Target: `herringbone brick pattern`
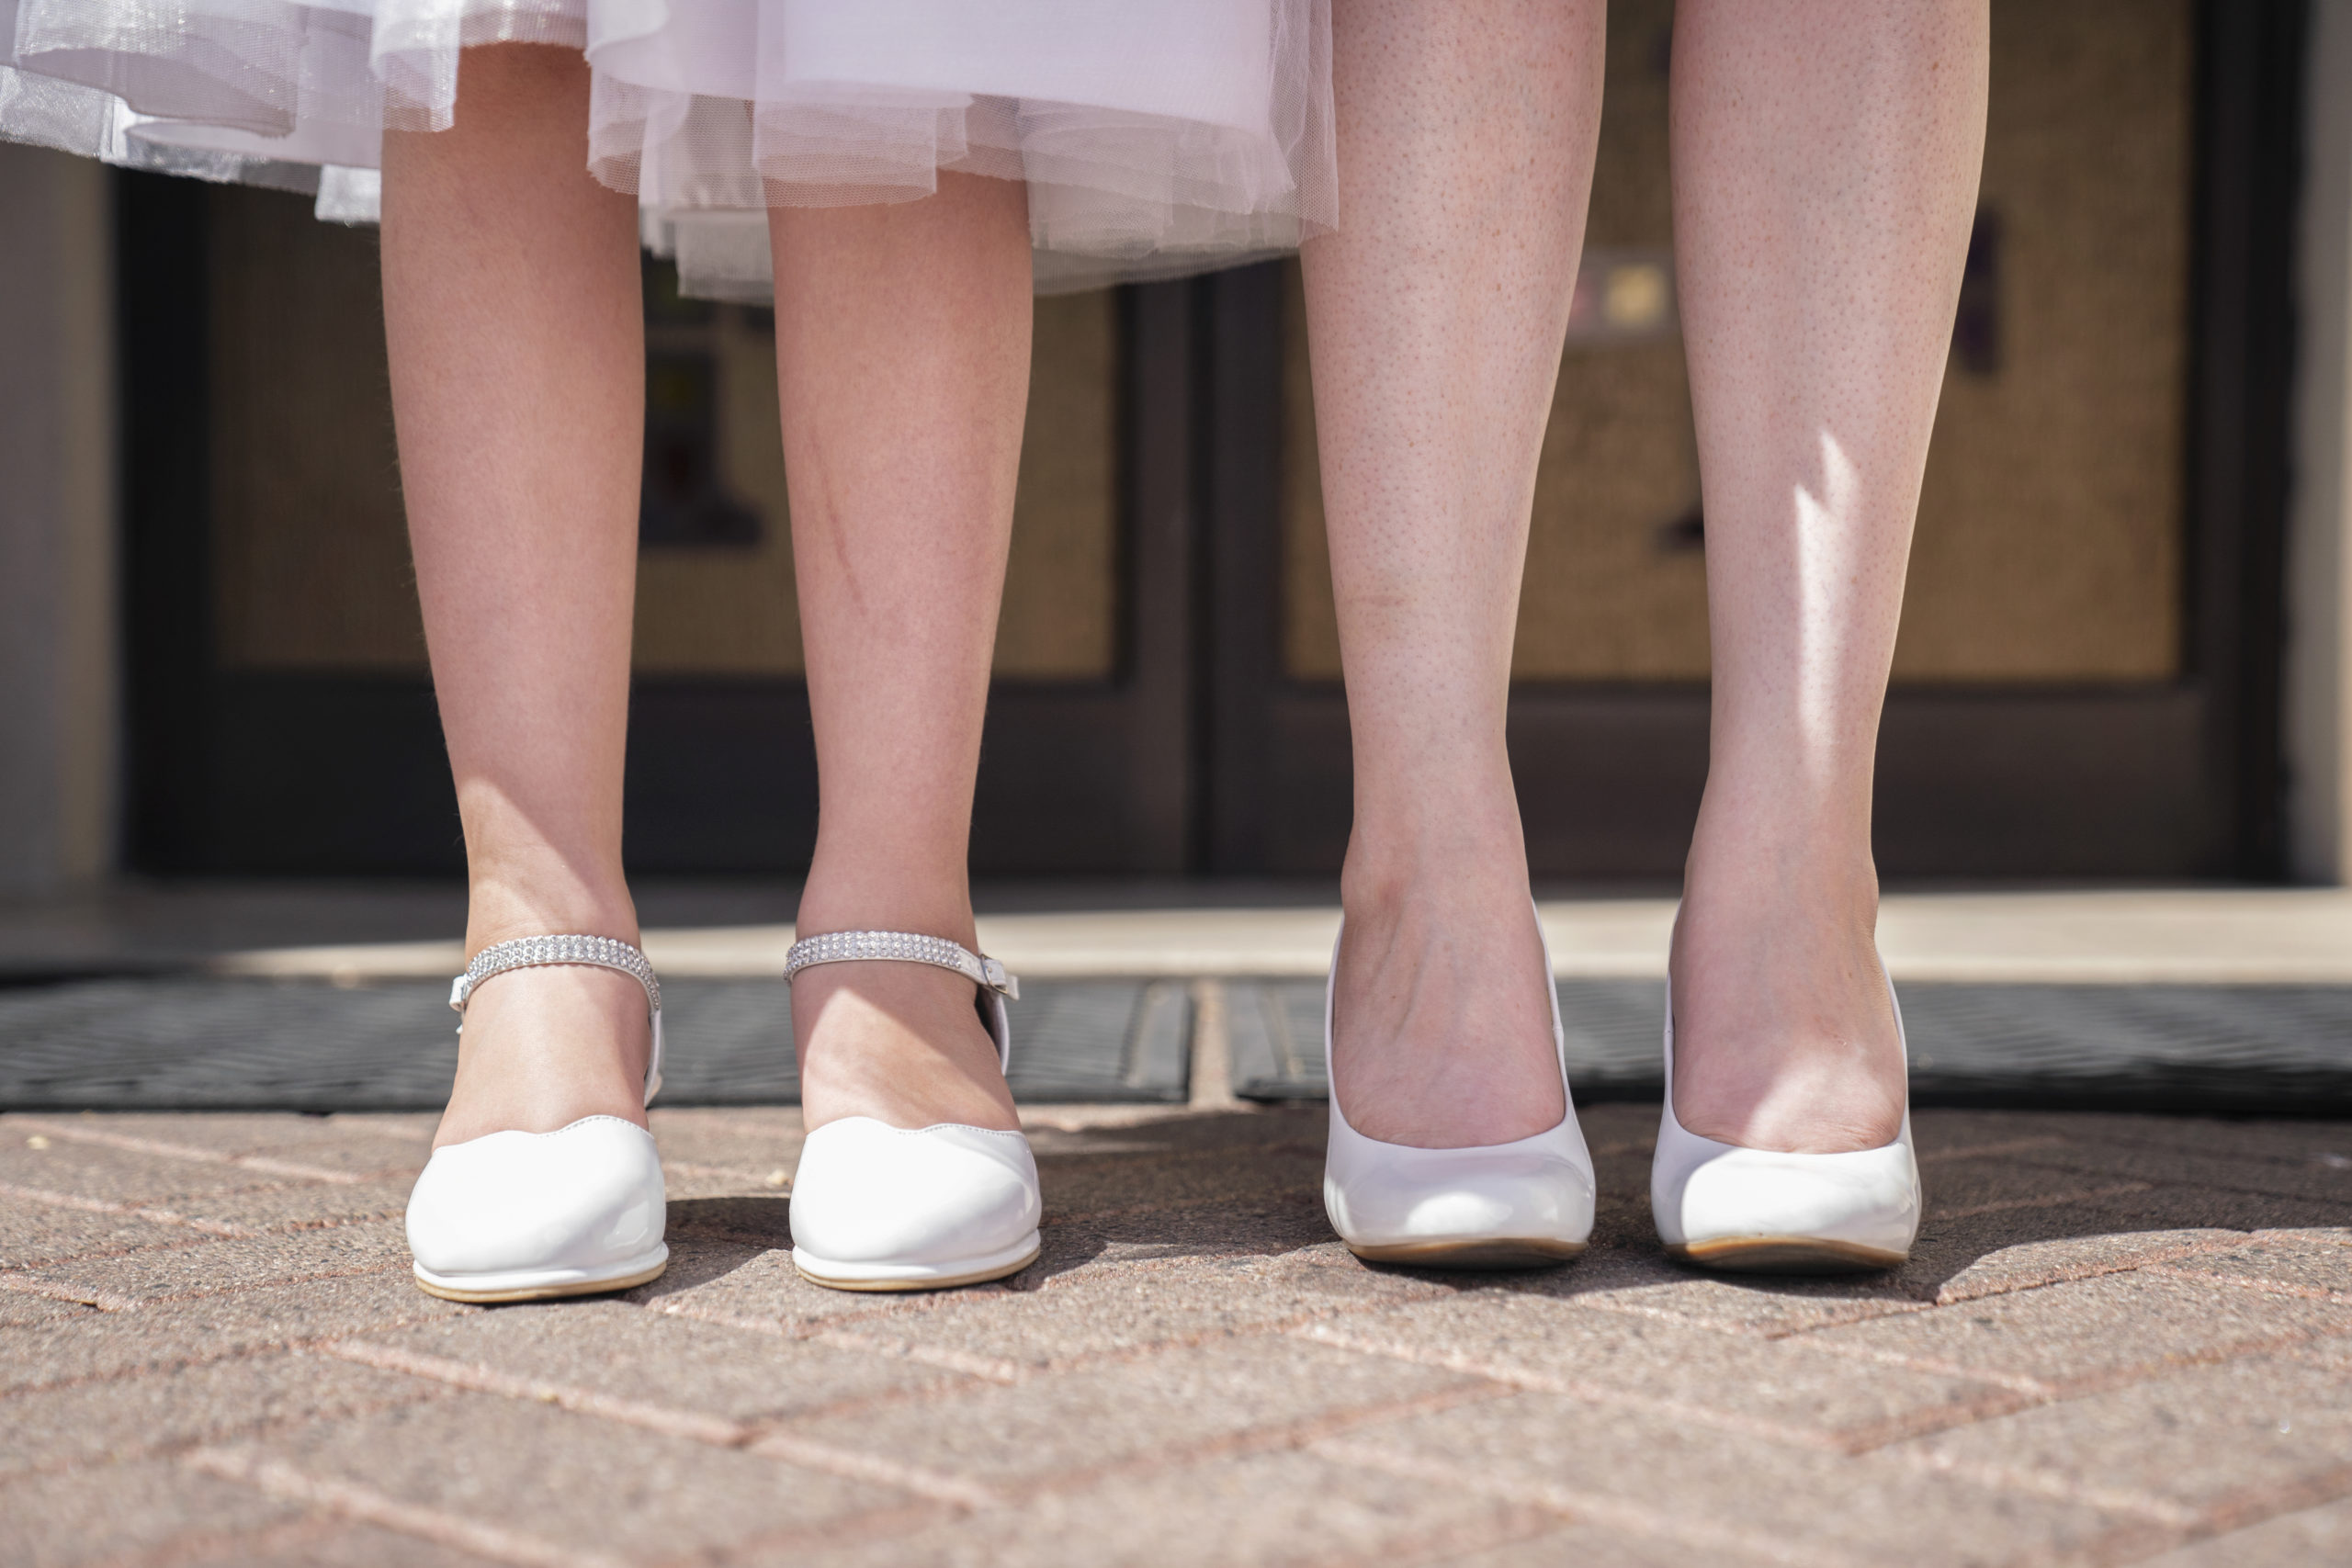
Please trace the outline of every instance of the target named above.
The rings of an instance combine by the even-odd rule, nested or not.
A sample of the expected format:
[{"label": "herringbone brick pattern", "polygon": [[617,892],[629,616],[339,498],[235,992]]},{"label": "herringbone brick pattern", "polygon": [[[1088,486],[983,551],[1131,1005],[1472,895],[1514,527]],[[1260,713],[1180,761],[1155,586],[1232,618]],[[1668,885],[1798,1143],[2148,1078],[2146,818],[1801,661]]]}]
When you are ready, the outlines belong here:
[{"label": "herringbone brick pattern", "polygon": [[1917,1116],[1931,1215],[1916,1260],[1893,1278],[1802,1282],[1709,1278],[1668,1263],[1650,1236],[1645,1195],[1650,1110],[1607,1105],[1586,1114],[1605,1194],[1593,1251],[1551,1273],[1478,1278],[1367,1269],[1331,1239],[1319,1211],[1320,1111],[1054,1110],[1034,1128],[1049,1205],[1044,1258],[1007,1286],[902,1298],[834,1294],[797,1280],[785,1249],[797,1113],[765,1110],[656,1111],[673,1194],[670,1273],[624,1297],[485,1310],[436,1302],[411,1287],[398,1215],[430,1135],[428,1117],[168,1114],[0,1116],[0,1562],[11,1564],[1017,1564],[1462,1563],[1477,1565],[2228,1563],[2233,1568],[2352,1561],[2352,1123],[1944,1111]]}]

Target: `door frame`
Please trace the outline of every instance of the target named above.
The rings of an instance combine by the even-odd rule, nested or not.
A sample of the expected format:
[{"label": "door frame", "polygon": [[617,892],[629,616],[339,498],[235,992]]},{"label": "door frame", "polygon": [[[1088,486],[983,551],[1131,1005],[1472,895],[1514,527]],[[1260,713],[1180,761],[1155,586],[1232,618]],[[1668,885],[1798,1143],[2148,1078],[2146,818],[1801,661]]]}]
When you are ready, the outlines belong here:
[{"label": "door frame", "polygon": [[[1894,687],[1881,734],[1873,833],[1880,869],[1893,875],[1964,878],[2231,877],[2270,881],[2285,874],[2280,711],[2283,573],[2294,342],[2293,238],[2301,156],[2304,0],[2205,0],[2199,13],[2182,675],[2169,682],[2131,685]],[[1282,459],[1283,321],[1280,266],[1270,264],[1204,280],[1204,493],[1210,592],[1204,642],[1208,820],[1200,868],[1222,874],[1330,873],[1343,857],[1351,808],[1345,696],[1336,682],[1291,680],[1281,659]],[[1706,773],[1708,693],[1705,683],[1524,683],[1513,685],[1508,734],[1532,868],[1539,876],[1679,878]]]}]

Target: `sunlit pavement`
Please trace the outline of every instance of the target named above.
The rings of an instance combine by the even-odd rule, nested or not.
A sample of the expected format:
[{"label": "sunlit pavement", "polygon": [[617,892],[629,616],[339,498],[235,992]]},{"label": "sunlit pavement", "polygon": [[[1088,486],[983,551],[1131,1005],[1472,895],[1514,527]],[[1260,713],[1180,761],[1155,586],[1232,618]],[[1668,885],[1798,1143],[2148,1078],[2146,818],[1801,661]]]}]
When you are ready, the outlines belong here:
[{"label": "sunlit pavement", "polygon": [[899,1299],[825,1292],[793,1276],[786,1229],[798,1118],[784,1109],[656,1111],[672,1190],[670,1272],[622,1298],[525,1307],[462,1308],[412,1286],[397,1214],[429,1134],[428,1116],[99,1115],[0,1116],[0,1560],[13,1562],[1295,1562],[2319,1563],[2352,1549],[2352,1124],[1928,1111],[1917,1118],[1931,1212],[1914,1261],[1890,1277],[1809,1282],[1697,1276],[1660,1255],[1645,1211],[1648,1107],[1602,1105],[1587,1113],[1604,1196],[1593,1250],[1550,1273],[1483,1278],[1368,1269],[1332,1240],[1319,1213],[1317,1111],[1057,1107],[1035,1118],[1048,1208],[1045,1257],[1009,1285]]},{"label": "sunlit pavement", "polygon": [[[1027,1089],[1048,1210],[1044,1257],[1005,1286],[901,1298],[834,1294],[797,1280],[786,1251],[797,1111],[753,1103],[654,1111],[672,1193],[670,1272],[622,1298],[487,1309],[440,1303],[410,1284],[399,1215],[430,1134],[429,1113],[27,1111],[0,1116],[0,1562],[37,1563],[2314,1563],[2352,1558],[2352,1120],[1928,1108],[1916,1118],[1930,1210],[1913,1261],[1892,1275],[1816,1282],[1702,1276],[1667,1260],[1650,1233],[1645,1176],[1655,1103],[1588,1104],[1603,1197],[1592,1250],[1555,1271],[1485,1277],[1367,1269],[1337,1245],[1321,1217],[1314,995],[1329,913],[1308,897],[1265,896],[1238,908],[1005,908],[984,940],[1037,977],[1032,1036],[1060,1086]],[[154,906],[0,915],[0,1065],[33,1050],[31,1017],[110,987],[153,1018],[131,1084],[250,1086],[322,1056],[315,1043],[383,1011],[357,1062],[401,1050],[412,1004],[448,966],[445,892],[386,900],[263,892]],[[2019,996],[2072,1037],[2164,995],[2306,998],[2275,1044],[2352,1072],[2334,1004],[2352,970],[2328,967],[2339,895],[1973,895],[1889,903],[1888,954],[1908,998]],[[1546,904],[1567,996],[1583,999],[1585,1079],[1629,1095],[1643,1055],[1668,904],[1596,898]],[[789,1059],[769,1012],[790,903],[748,890],[722,909],[679,900],[649,945],[718,1040],[726,1005],[759,1026],[718,1081]],[[198,1003],[164,995],[311,1008],[261,1058],[222,1046],[180,1079],[157,1066]],[[429,1102],[448,1018],[418,1004],[412,1091]],[[96,1047],[53,1054],[59,1081],[93,1081]]]}]

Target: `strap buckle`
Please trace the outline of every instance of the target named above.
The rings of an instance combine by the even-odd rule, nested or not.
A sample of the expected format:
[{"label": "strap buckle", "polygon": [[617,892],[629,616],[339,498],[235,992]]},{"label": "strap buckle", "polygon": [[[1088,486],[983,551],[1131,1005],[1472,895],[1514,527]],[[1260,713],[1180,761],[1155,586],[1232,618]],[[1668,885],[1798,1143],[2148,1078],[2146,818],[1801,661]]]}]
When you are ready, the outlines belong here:
[{"label": "strap buckle", "polygon": [[978,955],[983,982],[989,989],[1012,1000],[1019,1000],[1019,983],[1016,977],[1010,975],[1000,961],[985,955]]}]

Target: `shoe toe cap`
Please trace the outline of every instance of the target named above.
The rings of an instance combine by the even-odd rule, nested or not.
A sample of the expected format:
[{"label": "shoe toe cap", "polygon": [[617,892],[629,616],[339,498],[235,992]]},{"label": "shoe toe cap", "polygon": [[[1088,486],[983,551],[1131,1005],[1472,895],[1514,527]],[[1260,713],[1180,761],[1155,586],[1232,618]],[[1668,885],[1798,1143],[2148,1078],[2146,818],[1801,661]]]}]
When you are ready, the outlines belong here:
[{"label": "shoe toe cap", "polygon": [[1916,1234],[1919,1210],[1918,1189],[1906,1148],[1842,1156],[1787,1156],[1745,1149],[1699,1166],[1684,1182],[1678,1204],[1672,1193],[1654,1193],[1654,1201],[1679,1208],[1679,1239],[1691,1245],[1744,1237],[1798,1236],[1843,1241],[1894,1251],[1906,1250]]},{"label": "shoe toe cap", "polygon": [[548,1269],[590,1269],[643,1255],[660,1245],[664,1230],[664,1193],[659,1160],[650,1134],[616,1118],[594,1118],[544,1135],[509,1131],[436,1150],[413,1190],[405,1216],[410,1245],[418,1264],[435,1274],[457,1276]]},{"label": "shoe toe cap", "polygon": [[[1410,1160],[1326,1180],[1326,1200],[1336,1228],[1350,1240],[1386,1245],[1505,1237],[1582,1242],[1589,1233],[1593,1208],[1591,1182],[1566,1159],[1522,1159],[1509,1162],[1464,1159],[1457,1164],[1439,1159]],[[1415,1151],[1438,1156],[1454,1151]]]},{"label": "shoe toe cap", "polygon": [[860,1118],[829,1123],[806,1143],[793,1189],[790,1222],[795,1247],[834,1263],[864,1265],[936,1265],[1002,1250],[1035,1230],[1042,1212],[1034,1160],[1021,1134],[963,1127],[899,1130]]},{"label": "shoe toe cap", "polygon": [[1506,1189],[1463,1189],[1422,1194],[1411,1200],[1400,1216],[1401,1228],[1409,1234],[1432,1235],[1545,1235],[1558,1228],[1565,1214],[1556,1192],[1536,1183],[1512,1183]]}]

